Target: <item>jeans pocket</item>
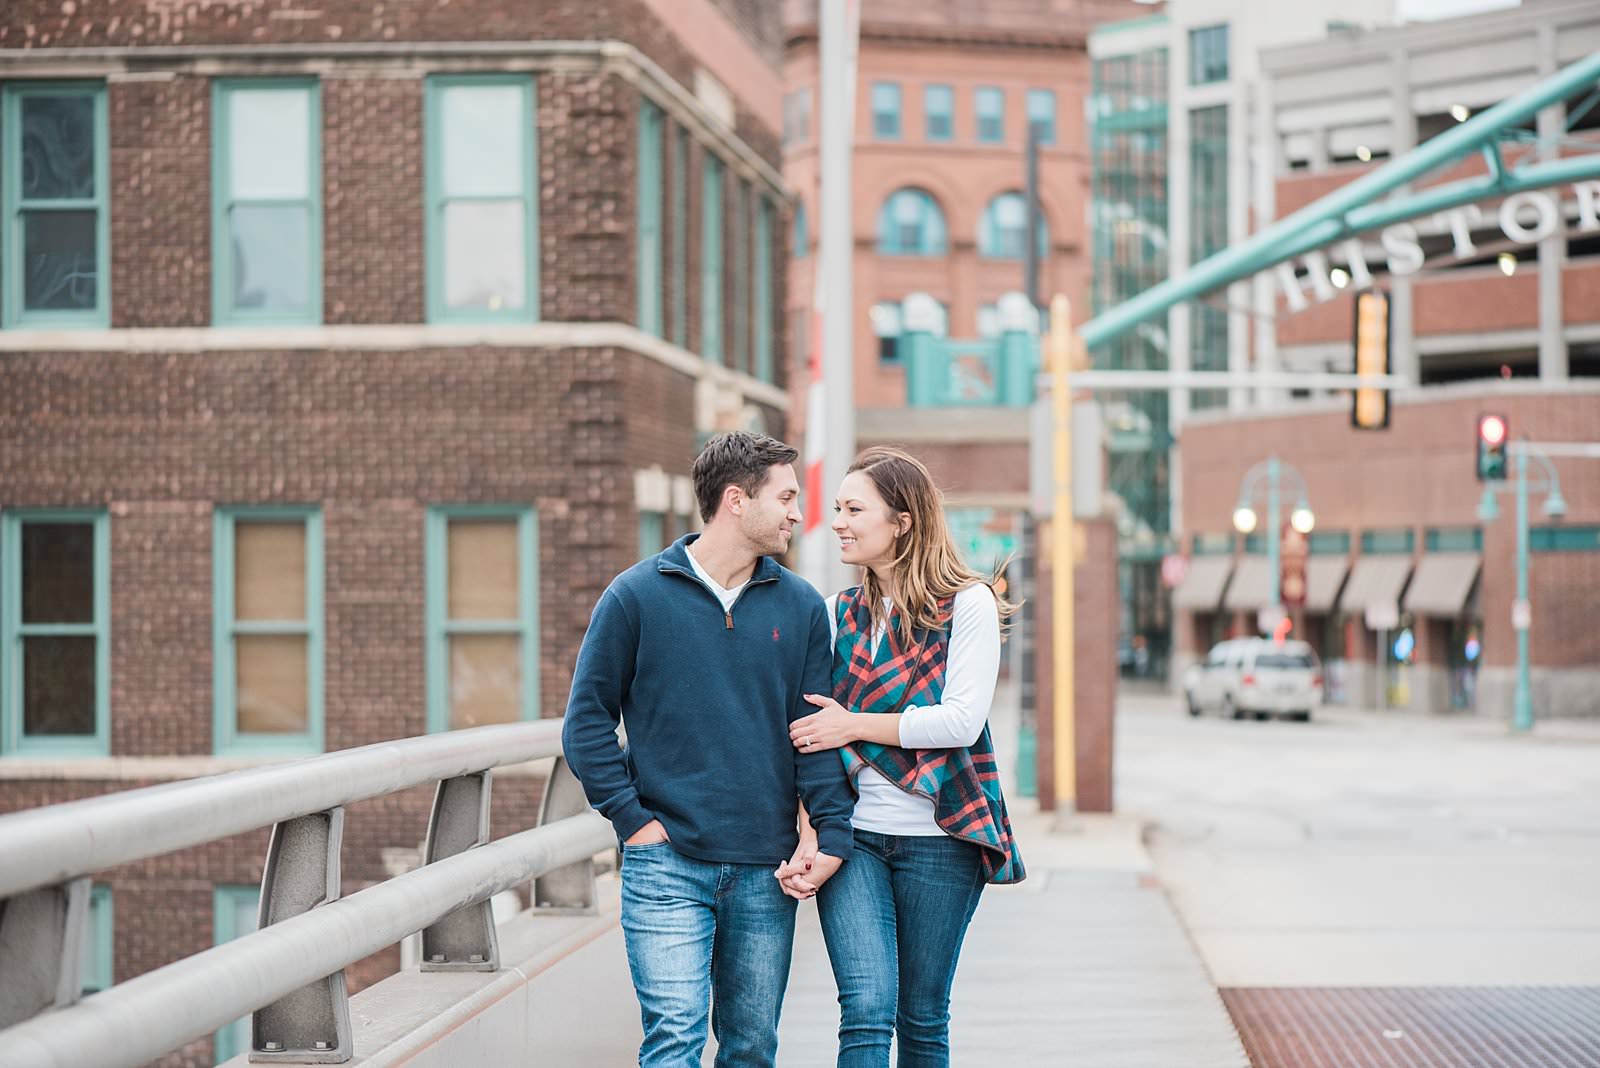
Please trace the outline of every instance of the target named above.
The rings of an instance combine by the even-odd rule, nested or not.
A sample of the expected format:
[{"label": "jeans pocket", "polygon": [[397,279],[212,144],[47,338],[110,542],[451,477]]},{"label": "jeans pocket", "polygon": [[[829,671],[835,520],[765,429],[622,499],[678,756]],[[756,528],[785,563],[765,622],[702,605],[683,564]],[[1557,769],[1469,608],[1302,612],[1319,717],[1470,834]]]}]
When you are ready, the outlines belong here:
[{"label": "jeans pocket", "polygon": [[625,855],[631,855],[670,846],[670,840],[664,840],[657,842],[631,844],[624,842],[622,848]]}]

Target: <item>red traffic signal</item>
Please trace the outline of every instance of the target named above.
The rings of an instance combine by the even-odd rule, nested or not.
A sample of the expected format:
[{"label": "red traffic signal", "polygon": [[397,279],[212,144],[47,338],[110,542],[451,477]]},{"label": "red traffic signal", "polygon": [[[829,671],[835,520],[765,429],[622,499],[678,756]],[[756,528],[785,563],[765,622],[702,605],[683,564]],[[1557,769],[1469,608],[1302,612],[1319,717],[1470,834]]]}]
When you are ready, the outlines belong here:
[{"label": "red traffic signal", "polygon": [[1476,476],[1480,481],[1503,480],[1507,477],[1507,446],[1509,435],[1509,425],[1505,416],[1493,413],[1481,413],[1477,420],[1476,455]]}]

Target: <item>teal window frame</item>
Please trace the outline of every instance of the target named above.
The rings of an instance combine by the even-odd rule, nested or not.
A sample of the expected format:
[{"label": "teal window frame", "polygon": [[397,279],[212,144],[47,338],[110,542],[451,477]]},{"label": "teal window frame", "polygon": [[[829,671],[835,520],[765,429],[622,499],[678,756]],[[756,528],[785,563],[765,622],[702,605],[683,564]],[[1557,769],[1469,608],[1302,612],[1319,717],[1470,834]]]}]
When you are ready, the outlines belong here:
[{"label": "teal window frame", "polygon": [[686,348],[688,343],[688,221],[689,217],[688,160],[690,139],[686,128],[678,124],[674,129],[674,148],[672,162],[672,225],[670,241],[670,252],[674,285],[672,298],[673,306],[672,341],[681,348]]},{"label": "teal window frame", "polygon": [[[1022,201],[1021,206],[1026,219],[1026,203],[1023,192],[1013,190],[996,194],[986,205],[980,220],[977,245],[980,259],[1020,261],[1025,258],[1025,246],[1015,250],[1015,254],[1002,244],[1001,235],[1005,229],[1000,224],[999,215],[1002,203],[1012,200]],[[1038,231],[1035,235],[1037,252],[1041,262],[1049,256],[1049,227],[1041,206],[1038,216]]]},{"label": "teal window frame", "polygon": [[[226,78],[212,82],[212,323],[219,326],[260,325],[319,325],[323,318],[323,229],[320,82],[315,78]],[[268,89],[309,93],[308,197],[304,199],[242,200],[232,197],[231,136],[228,96],[238,90],[261,91]],[[304,204],[308,209],[308,273],[305,283],[306,311],[302,313],[234,308],[234,291],[231,214],[237,206],[285,206]]]},{"label": "teal window frame", "polygon": [[1348,555],[1351,547],[1351,536],[1349,531],[1325,531],[1315,530],[1308,537],[1308,550],[1311,555]]},{"label": "teal window frame", "polygon": [[713,363],[724,364],[723,325],[723,249],[724,178],[722,161],[707,153],[702,170],[701,236],[701,326],[700,347],[702,356]]},{"label": "teal window frame", "polygon": [[659,553],[666,546],[666,513],[658,511],[638,510],[638,537],[639,559],[644,559]]},{"label": "teal window frame", "polygon": [[1196,556],[1230,556],[1234,553],[1235,541],[1233,534],[1214,534],[1196,533],[1191,536],[1191,555]]},{"label": "teal window frame", "polygon": [[662,170],[664,113],[649,100],[641,102],[639,117],[638,162],[636,205],[636,241],[637,325],[642,331],[657,337],[664,337],[663,310],[663,258],[662,225],[663,177]]},{"label": "teal window frame", "polygon": [[929,84],[924,87],[924,138],[931,143],[947,143],[954,139],[954,88],[946,84]]},{"label": "teal window frame", "polygon": [[902,91],[899,82],[875,81],[871,87],[872,127],[874,140],[900,141],[902,135]]},{"label": "teal window frame", "polygon": [[[456,634],[517,634],[521,637],[523,687],[521,713],[524,722],[540,718],[538,566],[538,513],[531,505],[435,505],[427,511],[425,537],[425,607],[427,691],[426,726],[430,734],[451,730],[449,694],[449,638]],[[517,523],[519,614],[516,619],[451,621],[448,617],[448,523],[455,519],[514,519]]]},{"label": "teal window frame", "polygon": [[1415,549],[1415,531],[1410,529],[1402,530],[1375,530],[1361,532],[1361,552],[1367,555],[1396,555],[1413,553]]},{"label": "teal window frame", "polygon": [[750,266],[750,243],[753,230],[751,215],[753,200],[752,191],[745,179],[735,178],[732,185],[733,201],[731,214],[732,220],[732,343],[729,347],[733,368],[747,372],[750,368],[750,311],[748,303],[751,291]]},{"label": "teal window frame", "polygon": [[1056,94],[1054,90],[1036,88],[1026,91],[1026,111],[1030,129],[1038,131],[1036,141],[1042,147],[1055,145],[1057,138],[1057,121]]},{"label": "teal window frame", "polygon": [[754,344],[752,373],[758,380],[770,383],[774,381],[773,324],[773,312],[772,229],[774,210],[772,203],[766,196],[759,196],[756,203],[753,296]]},{"label": "teal window frame", "polygon": [[974,89],[974,105],[975,139],[978,143],[1000,144],[1005,142],[1005,92],[1001,87],[981,86]]},{"label": "teal window frame", "polygon": [[111,886],[96,883],[91,886],[86,932],[82,947],[79,982],[81,994],[86,996],[108,989],[114,984],[113,899]]},{"label": "teal window frame", "polygon": [[[61,509],[29,508],[0,512],[0,726],[0,756],[104,757],[110,753],[110,556],[108,515],[103,509]],[[36,636],[91,637],[95,638],[95,730],[93,734],[28,736],[23,733],[24,698],[21,653],[23,639]],[[79,523],[92,525],[93,617],[90,623],[23,624],[22,617],[22,527],[34,523]]]},{"label": "teal window frame", "polygon": [[[317,506],[291,505],[240,505],[216,507],[213,517],[213,749],[214,755],[301,755],[322,753],[325,748],[324,694],[324,548],[322,514]],[[307,637],[307,727],[302,732],[242,732],[237,727],[236,661],[233,654],[234,638],[243,635],[290,635]],[[238,525],[252,523],[283,523],[296,521],[304,524],[306,561],[305,587],[306,619],[302,621],[235,621],[236,532]]]},{"label": "teal window frame", "polygon": [[[234,921],[237,901],[251,902],[258,915],[260,907],[260,887],[219,883],[213,887],[213,946],[220,946],[252,932],[240,931]],[[214,1032],[214,1059],[219,1063],[243,1053],[251,1052],[248,1048],[237,1048],[234,1035],[238,1020]],[[241,1020],[250,1020],[248,1015]]]},{"label": "teal window frame", "polygon": [[1573,526],[1559,525],[1543,525],[1529,528],[1529,550],[1533,552],[1600,552],[1600,525]]},{"label": "teal window frame", "polygon": [[1202,85],[1228,81],[1229,77],[1229,28],[1227,23],[1193,28],[1189,30],[1189,85]]},{"label": "teal window frame", "polygon": [[804,200],[796,199],[792,224],[792,256],[796,259],[804,259],[810,254],[810,247],[807,209]]},{"label": "teal window frame", "polygon": [[1458,528],[1427,528],[1424,533],[1424,549],[1429,552],[1481,552],[1483,548],[1483,537],[1481,528],[1473,527],[1462,527]]},{"label": "teal window frame", "polygon": [[1265,555],[1267,551],[1266,537],[1263,532],[1254,532],[1244,536],[1243,552],[1247,555]]},{"label": "teal window frame", "polygon": [[[913,186],[904,186],[887,196],[880,209],[877,220],[876,249],[879,254],[912,257],[933,257],[945,255],[948,249],[948,226],[941,206],[929,191]],[[906,224],[900,221],[901,206],[909,200],[914,205],[917,216],[915,238],[906,240]]]},{"label": "teal window frame", "polygon": [[[428,323],[534,323],[540,319],[540,287],[537,93],[531,74],[494,73],[490,74],[439,74],[426,77],[424,96],[424,191],[425,213],[426,312]],[[478,200],[497,201],[510,199],[499,195],[445,197],[443,192],[442,123],[440,96],[445,89],[461,87],[491,87],[514,86],[522,91],[525,139],[523,156],[524,270],[526,292],[522,309],[450,311],[445,299],[443,211],[449,202]]]},{"label": "teal window frame", "polygon": [[[0,84],[0,308],[0,329],[65,328],[105,328],[110,326],[111,293],[109,195],[109,128],[106,89],[104,82],[74,81],[31,81]],[[94,197],[27,201],[21,195],[21,104],[29,96],[85,96],[92,97],[95,145]],[[23,212],[84,211],[96,212],[96,301],[94,309],[28,311],[23,307],[25,274],[22,267],[24,235],[21,219]]]}]

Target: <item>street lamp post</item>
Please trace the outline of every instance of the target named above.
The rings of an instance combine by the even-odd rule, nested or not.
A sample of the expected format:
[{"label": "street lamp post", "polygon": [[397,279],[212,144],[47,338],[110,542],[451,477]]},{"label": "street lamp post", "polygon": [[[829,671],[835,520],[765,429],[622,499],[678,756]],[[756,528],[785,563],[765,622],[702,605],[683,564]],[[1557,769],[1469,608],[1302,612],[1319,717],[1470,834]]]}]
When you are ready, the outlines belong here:
[{"label": "street lamp post", "polygon": [[[1542,486],[1547,492],[1542,510],[1546,518],[1559,519],[1566,514],[1566,506],[1555,467],[1544,451],[1530,441],[1511,442],[1507,448],[1514,459],[1516,570],[1516,600],[1513,607],[1513,627],[1516,632],[1517,668],[1514,692],[1513,730],[1530,731],[1535,723],[1531,694],[1530,641],[1531,607],[1529,600],[1530,538],[1528,461],[1530,456],[1539,462],[1544,478]],[[1486,485],[1478,510],[1479,519],[1486,523],[1498,518],[1497,489],[1508,488],[1491,483]]]},{"label": "street lamp post", "polygon": [[1315,517],[1309,506],[1305,480],[1297,469],[1271,454],[1266,461],[1256,464],[1247,471],[1241,483],[1239,500],[1233,515],[1235,528],[1248,536],[1259,523],[1252,503],[1264,485],[1267,499],[1267,535],[1269,582],[1268,604],[1281,607],[1281,565],[1282,483],[1286,478],[1291,481],[1296,492],[1296,505],[1290,516],[1290,523],[1300,534],[1309,534],[1314,527]]}]

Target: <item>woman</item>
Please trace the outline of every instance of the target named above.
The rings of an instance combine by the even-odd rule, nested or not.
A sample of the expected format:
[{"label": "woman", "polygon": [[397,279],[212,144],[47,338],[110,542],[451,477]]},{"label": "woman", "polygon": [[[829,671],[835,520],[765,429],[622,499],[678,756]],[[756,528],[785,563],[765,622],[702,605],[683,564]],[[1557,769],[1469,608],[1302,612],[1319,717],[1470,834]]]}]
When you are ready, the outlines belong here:
[{"label": "woman", "polygon": [[986,883],[1012,883],[1025,877],[999,786],[987,719],[999,665],[1003,621],[1015,610],[960,561],[944,520],[940,494],[922,463],[895,448],[871,448],[859,455],[841,484],[833,529],[840,539],[842,561],[861,567],[862,583],[829,600],[834,643],[833,696],[806,695],[818,710],[791,725],[792,741],[801,752],[838,748],[857,791],[854,854],[817,892],[804,876],[816,847],[802,808],[800,849],[776,874],[792,897],[817,896],[822,927],[841,995],[839,1068],[888,1066],[891,1038],[898,1034],[900,1068],[948,1065],[948,1000],[963,936]]}]

